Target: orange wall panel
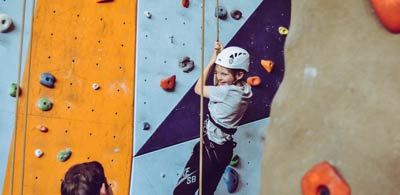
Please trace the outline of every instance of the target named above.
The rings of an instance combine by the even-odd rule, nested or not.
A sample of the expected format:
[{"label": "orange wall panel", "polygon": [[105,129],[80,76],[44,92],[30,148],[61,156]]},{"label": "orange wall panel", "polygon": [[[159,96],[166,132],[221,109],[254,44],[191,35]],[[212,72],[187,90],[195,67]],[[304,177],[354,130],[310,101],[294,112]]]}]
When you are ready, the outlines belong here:
[{"label": "orange wall panel", "polygon": [[[32,30],[31,55],[25,67],[24,77],[22,89],[24,94],[20,95],[16,133],[16,156],[14,168],[13,194],[19,194],[21,190],[21,183],[23,179],[24,194],[59,194],[61,181],[66,170],[74,164],[87,161],[96,160],[102,163],[105,169],[108,180],[114,190],[114,194],[128,194],[129,189],[132,158],[134,81],[136,21],[136,1],[120,0],[100,4],[95,1],[82,1],[76,0],[64,1],[38,0],[36,7]],[[57,79],[55,88],[51,89],[44,87],[39,82],[41,72],[51,72]],[[37,101],[42,97],[48,97],[54,104],[53,109],[46,112],[40,110],[37,106]],[[71,148],[73,152],[71,158],[65,162],[59,162],[56,157],[58,152],[66,148]],[[9,194],[11,189],[11,153],[10,156],[3,194]],[[50,129],[46,134],[37,130],[36,126],[42,124]],[[44,152],[44,156],[40,158],[35,157],[34,150],[39,148]],[[25,155],[24,178],[20,177],[23,161]],[[92,87],[92,83],[99,83],[100,89],[95,91]],[[24,132],[26,132],[26,140],[24,140]],[[22,152],[25,146],[26,152]]]}]

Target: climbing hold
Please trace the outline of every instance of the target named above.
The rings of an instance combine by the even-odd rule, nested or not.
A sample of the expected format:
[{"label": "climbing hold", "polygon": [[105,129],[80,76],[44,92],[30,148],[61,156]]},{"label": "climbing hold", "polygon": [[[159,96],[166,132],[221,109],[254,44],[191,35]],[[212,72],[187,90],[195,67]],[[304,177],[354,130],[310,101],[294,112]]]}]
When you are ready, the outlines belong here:
[{"label": "climbing hold", "polygon": [[232,10],[230,13],[231,17],[236,20],[237,20],[241,19],[242,15],[242,12],[238,10]]},{"label": "climbing hold", "polygon": [[168,77],[161,80],[160,85],[161,88],[167,91],[173,91],[175,87],[176,76],[174,75],[169,77]]},{"label": "climbing hold", "polygon": [[239,175],[232,167],[228,166],[225,170],[223,175],[223,179],[225,183],[227,186],[228,192],[231,193],[235,192],[238,186],[239,180]]},{"label": "climbing hold", "polygon": [[96,90],[100,89],[100,85],[97,83],[93,83],[92,85],[92,89]]},{"label": "climbing hold", "polygon": [[15,83],[12,83],[10,86],[9,91],[9,95],[13,97],[16,97],[17,95],[17,89],[19,89],[19,95],[21,91],[21,89],[16,86],[19,86]]},{"label": "climbing hold", "polygon": [[11,29],[12,25],[12,20],[10,16],[6,14],[0,13],[0,32],[3,33],[7,32]]},{"label": "climbing hold", "polygon": [[161,177],[164,178],[166,177],[166,174],[165,173],[161,173]]},{"label": "climbing hold", "polygon": [[114,0],[97,0],[97,3],[103,3],[112,2]]},{"label": "climbing hold", "polygon": [[43,111],[47,111],[51,109],[53,104],[49,99],[45,98],[41,98],[38,103],[38,107]]},{"label": "climbing hold", "polygon": [[346,182],[339,174],[334,167],[325,161],[320,163],[316,165],[304,175],[301,182],[303,195],[320,195],[324,194],[333,195],[350,195],[351,191],[350,187]]},{"label": "climbing hold", "polygon": [[42,150],[38,149],[37,148],[34,152],[36,157],[39,158],[43,156],[44,154]]},{"label": "climbing hold", "polygon": [[183,7],[188,8],[190,3],[190,1],[188,0],[181,0],[181,3]]},{"label": "climbing hold", "polygon": [[46,126],[42,125],[38,125],[36,128],[40,131],[46,133],[44,132],[48,132],[48,128]]},{"label": "climbing hold", "polygon": [[230,165],[234,167],[237,167],[238,166],[240,161],[240,157],[236,154],[237,155],[234,155],[230,162]]},{"label": "climbing hold", "polygon": [[174,36],[172,35],[170,36],[169,37],[171,45],[172,44],[174,43]]},{"label": "climbing hold", "polygon": [[288,30],[286,27],[280,26],[278,29],[279,33],[282,35],[287,35],[289,31]]},{"label": "climbing hold", "polygon": [[261,83],[261,78],[258,76],[252,76],[247,78],[247,83],[252,86],[259,86]]},{"label": "climbing hold", "polygon": [[152,16],[150,12],[149,11],[145,11],[144,14],[147,18],[151,19]]},{"label": "climbing hold", "polygon": [[271,73],[273,69],[274,66],[274,62],[270,60],[261,60],[261,64],[268,73]]},{"label": "climbing hold", "polygon": [[192,60],[188,57],[184,57],[181,61],[180,59],[179,66],[181,69],[182,67],[183,72],[187,73],[193,70],[194,68],[194,61]]},{"label": "climbing hold", "polygon": [[393,33],[400,33],[400,0],[370,0],[373,7],[381,23],[384,25],[386,29]]},{"label": "climbing hold", "polygon": [[216,6],[215,13],[215,17],[217,17],[222,20],[228,19],[227,18],[227,10],[222,6],[218,6],[217,8]]},{"label": "climbing hold", "polygon": [[150,128],[150,124],[148,122],[144,122],[143,130],[149,130]]},{"label": "climbing hold", "polygon": [[63,150],[58,153],[57,158],[60,162],[64,162],[69,159],[72,154],[72,153],[71,149],[67,148],[68,149]]},{"label": "climbing hold", "polygon": [[48,87],[49,88],[53,88],[54,86],[54,84],[56,80],[54,76],[50,73],[46,72],[47,73],[42,73],[40,77],[40,83],[44,86]]}]

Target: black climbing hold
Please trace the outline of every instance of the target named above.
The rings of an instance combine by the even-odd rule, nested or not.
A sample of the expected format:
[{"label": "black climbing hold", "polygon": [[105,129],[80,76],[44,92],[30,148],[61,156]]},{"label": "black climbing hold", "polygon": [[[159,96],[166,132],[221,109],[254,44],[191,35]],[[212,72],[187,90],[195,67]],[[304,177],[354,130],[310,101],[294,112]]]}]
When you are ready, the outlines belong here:
[{"label": "black climbing hold", "polygon": [[215,13],[215,17],[217,17],[222,20],[226,20],[227,18],[227,14],[228,16],[227,10],[222,6],[218,6],[217,8],[216,6]]},{"label": "black climbing hold", "polygon": [[51,109],[53,104],[51,101],[46,98],[41,98],[38,103],[38,107],[43,111],[47,111]]},{"label": "black climbing hold", "polygon": [[181,69],[182,67],[183,72],[187,73],[193,70],[194,68],[194,61],[192,60],[188,57],[184,57],[181,61],[180,59],[179,66]]},{"label": "black climbing hold", "polygon": [[143,130],[149,130],[150,128],[150,124],[148,122],[144,122],[144,125]]},{"label": "black climbing hold", "polygon": [[241,19],[242,15],[242,12],[238,10],[232,10],[230,13],[231,17],[236,20],[237,20]]},{"label": "black climbing hold", "polygon": [[330,191],[329,190],[326,186],[320,186],[318,192],[320,193],[317,195],[330,195]]},{"label": "black climbing hold", "polygon": [[40,83],[44,86],[48,87],[49,88],[53,88],[54,86],[54,84],[56,80],[54,76],[50,73],[49,73],[45,72],[47,73],[42,73],[41,76]]}]

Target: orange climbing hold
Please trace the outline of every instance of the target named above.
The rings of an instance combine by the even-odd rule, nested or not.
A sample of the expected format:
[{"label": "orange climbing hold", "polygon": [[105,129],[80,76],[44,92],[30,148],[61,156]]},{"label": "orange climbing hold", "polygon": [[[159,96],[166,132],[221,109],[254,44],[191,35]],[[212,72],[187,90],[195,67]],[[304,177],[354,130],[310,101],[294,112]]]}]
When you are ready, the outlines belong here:
[{"label": "orange climbing hold", "polygon": [[259,86],[261,83],[261,78],[258,76],[252,76],[247,78],[247,83],[252,86]]},{"label": "orange climbing hold", "polygon": [[387,29],[393,33],[400,33],[400,0],[370,0],[375,11],[379,18],[381,22]]},{"label": "orange climbing hold", "polygon": [[186,8],[188,8],[190,3],[190,1],[188,0],[181,0],[182,6]]},{"label": "orange climbing hold", "polygon": [[270,60],[261,60],[261,64],[267,72],[271,73],[273,69],[274,65],[274,62]]},{"label": "orange climbing hold", "polygon": [[322,194],[337,195],[350,195],[351,191],[349,186],[346,182],[339,174],[333,166],[328,163],[329,162],[324,161],[316,165],[303,176],[302,181],[302,189],[303,195],[318,195]]},{"label": "orange climbing hold", "polygon": [[174,90],[175,87],[176,75],[172,75],[174,76],[171,76],[161,80],[160,85],[161,88],[167,91],[171,91]]}]

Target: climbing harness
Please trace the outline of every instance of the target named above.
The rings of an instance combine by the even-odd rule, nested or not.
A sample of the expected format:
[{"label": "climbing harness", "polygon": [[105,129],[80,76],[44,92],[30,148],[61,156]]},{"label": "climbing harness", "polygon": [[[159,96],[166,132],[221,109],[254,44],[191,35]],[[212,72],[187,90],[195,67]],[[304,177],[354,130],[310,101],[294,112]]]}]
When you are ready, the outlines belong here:
[{"label": "climbing harness", "polygon": [[[18,123],[17,120],[18,118],[20,85],[21,81],[22,54],[23,44],[24,46],[23,38],[25,27],[26,0],[24,0],[22,6],[22,21],[20,37],[19,38],[20,40],[18,60],[17,80],[16,101],[16,105],[14,129],[12,136],[11,160],[10,186],[10,194],[13,195],[14,193],[14,184],[15,166],[16,144],[16,139],[17,127]],[[25,105],[25,109],[23,113],[22,139],[22,150],[21,171],[20,195],[24,194],[23,193],[24,179],[24,170],[26,147],[26,136],[27,124],[28,102],[29,93],[30,69],[31,63],[29,60],[28,66],[26,70],[28,72],[27,79]],[[32,45],[30,43],[29,50],[29,54],[27,59],[31,60],[31,53],[30,53]],[[33,0],[31,13],[34,13],[35,4],[35,0]],[[33,30],[33,26],[30,35],[32,38]],[[32,16],[31,23],[33,25],[33,17]]]}]

